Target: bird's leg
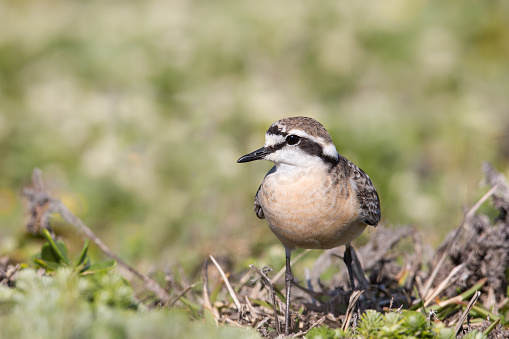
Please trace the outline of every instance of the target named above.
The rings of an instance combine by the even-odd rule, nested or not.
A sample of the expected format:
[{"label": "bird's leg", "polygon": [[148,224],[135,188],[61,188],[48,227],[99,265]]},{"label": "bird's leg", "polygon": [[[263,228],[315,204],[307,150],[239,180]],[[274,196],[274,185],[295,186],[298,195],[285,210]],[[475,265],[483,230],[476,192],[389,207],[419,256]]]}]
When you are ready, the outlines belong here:
[{"label": "bird's leg", "polygon": [[361,288],[367,291],[370,285],[369,281],[366,278],[363,272],[363,269],[361,264],[356,253],[355,249],[352,246],[350,249],[352,257],[352,267],[354,275],[360,285],[359,288]]},{"label": "bird's leg", "polygon": [[352,290],[355,290],[354,278],[353,274],[352,263],[352,254],[351,250],[352,250],[350,243],[349,242],[346,246],[343,259],[347,267],[351,285]]},{"label": "bird's leg", "polygon": [[286,283],[286,299],[285,322],[285,334],[287,335],[289,334],[290,314],[290,306],[291,288],[294,278],[291,269],[290,262],[291,254],[291,250],[285,247],[286,263],[285,281]]}]

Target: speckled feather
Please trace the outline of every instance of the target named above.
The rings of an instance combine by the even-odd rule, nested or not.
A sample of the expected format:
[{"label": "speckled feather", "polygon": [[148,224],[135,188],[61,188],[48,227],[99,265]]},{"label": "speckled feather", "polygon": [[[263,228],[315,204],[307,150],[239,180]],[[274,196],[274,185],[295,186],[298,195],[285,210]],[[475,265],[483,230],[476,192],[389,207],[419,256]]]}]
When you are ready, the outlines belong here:
[{"label": "speckled feather", "polygon": [[339,156],[344,159],[346,163],[346,167],[349,168],[350,175],[348,176],[356,183],[356,192],[358,201],[362,212],[361,213],[363,220],[367,225],[376,226],[380,220],[381,216],[380,204],[378,194],[369,176],[361,169],[344,157]]}]

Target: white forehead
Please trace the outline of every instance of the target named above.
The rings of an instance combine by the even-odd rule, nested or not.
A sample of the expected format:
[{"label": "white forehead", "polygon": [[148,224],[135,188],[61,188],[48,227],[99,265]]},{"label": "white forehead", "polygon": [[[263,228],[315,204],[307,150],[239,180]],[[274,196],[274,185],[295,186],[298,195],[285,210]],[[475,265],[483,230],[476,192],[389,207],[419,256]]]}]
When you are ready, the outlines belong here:
[{"label": "white forehead", "polygon": [[[306,138],[315,142],[323,147],[325,147],[328,145],[325,140],[321,137],[313,136],[302,130],[298,129],[292,129],[287,132],[287,135],[296,135],[303,138]],[[278,134],[267,133],[265,135],[265,146],[271,146],[285,142],[285,136]],[[285,133],[285,130],[281,130],[281,132]]]},{"label": "white forehead", "polygon": [[285,142],[285,138],[283,135],[277,134],[266,133],[265,136],[265,147],[270,147],[275,145],[284,143]]},{"label": "white forehead", "polygon": [[288,130],[288,135],[296,135],[300,137],[306,138],[315,142],[323,146],[327,145],[326,144],[325,140],[322,137],[314,136],[311,135],[302,130],[298,129],[293,129],[289,131]]}]

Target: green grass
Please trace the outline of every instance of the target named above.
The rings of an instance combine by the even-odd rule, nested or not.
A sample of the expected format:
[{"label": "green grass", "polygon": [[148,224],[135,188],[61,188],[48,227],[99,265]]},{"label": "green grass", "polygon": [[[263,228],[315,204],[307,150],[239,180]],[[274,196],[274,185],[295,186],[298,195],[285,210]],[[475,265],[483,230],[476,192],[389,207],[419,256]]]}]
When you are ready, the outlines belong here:
[{"label": "green grass", "polygon": [[[455,339],[456,335],[453,329],[445,327],[442,324],[436,325],[420,313],[416,312],[404,312],[403,314],[392,312],[384,314],[371,310],[367,310],[360,318],[358,327],[353,334],[351,330],[345,331],[338,329],[332,329],[325,325],[320,327],[313,328],[307,333],[306,338],[311,339],[323,339],[356,338],[362,339],[365,338],[395,339],[402,338],[425,339]],[[487,339],[487,334],[474,330],[461,337],[467,339]]]},{"label": "green grass", "polygon": [[200,322],[191,323],[189,317],[182,311],[161,308],[150,310],[136,300],[130,287],[118,273],[110,272],[97,275],[81,277],[71,269],[61,267],[54,276],[40,276],[35,270],[27,268],[22,270],[16,280],[16,289],[0,285],[0,318],[1,336],[7,338],[26,338],[30,337],[45,338],[140,338],[144,337],[157,338],[240,338],[259,338],[253,330],[225,327],[217,328],[211,324]]}]

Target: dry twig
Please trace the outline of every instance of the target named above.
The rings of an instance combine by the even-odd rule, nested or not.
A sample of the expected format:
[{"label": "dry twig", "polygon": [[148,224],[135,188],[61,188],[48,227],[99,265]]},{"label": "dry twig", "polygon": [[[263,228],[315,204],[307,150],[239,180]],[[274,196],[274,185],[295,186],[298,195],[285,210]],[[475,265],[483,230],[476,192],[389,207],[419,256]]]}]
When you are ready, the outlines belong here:
[{"label": "dry twig", "polygon": [[316,327],[321,325],[326,319],[328,317],[324,316],[317,321],[311,326],[306,331],[300,332],[292,336],[292,338],[299,338],[304,336],[312,329]]},{"label": "dry twig", "polygon": [[170,302],[168,307],[170,307],[170,308],[183,296],[196,285],[196,283],[191,285],[190,285],[183,290],[172,302]]},{"label": "dry twig", "polygon": [[208,255],[214,264],[217,268],[224,281],[227,288],[239,312],[241,311],[241,305],[234,291],[229,282],[229,281],[224,272],[220,266],[212,255]]},{"label": "dry twig", "polygon": [[265,284],[269,286],[272,302],[274,314],[275,323],[277,332],[280,333],[281,331],[280,325],[277,312],[275,293],[274,286],[270,279],[262,272],[255,267],[252,263],[249,267],[257,272],[265,283]]},{"label": "dry twig", "polygon": [[480,291],[476,291],[474,295],[471,299],[465,310],[462,315],[457,324],[455,328],[455,332],[457,336],[458,335],[460,330],[461,330],[462,326],[470,311],[478,299],[481,294],[481,292]]},{"label": "dry twig", "polygon": [[452,278],[462,270],[465,266],[465,263],[454,268],[450,273],[445,280],[440,283],[433,291],[430,291],[429,295],[424,298],[424,306],[427,307],[431,301],[443,291],[451,282]]},{"label": "dry twig", "polygon": [[220,325],[219,324],[219,319],[220,317],[216,308],[213,307],[211,303],[209,290],[208,277],[208,261],[206,258],[202,269],[202,280],[203,280],[202,284],[203,292],[202,290],[203,296],[203,305],[204,309],[209,310],[213,316],[216,326]]},{"label": "dry twig", "polygon": [[28,199],[31,206],[31,218],[28,223],[28,227],[36,227],[37,222],[40,222],[41,227],[49,228],[49,216],[53,213],[57,213],[61,215],[65,221],[73,226],[88,238],[94,242],[105,255],[115,260],[119,265],[145,282],[145,287],[155,293],[158,298],[164,303],[168,303],[170,299],[169,293],[162,288],[153,280],[149,277],[143,274],[128,264],[109,249],[82,220],[77,217],[58,199],[53,197],[48,193],[46,188],[43,183],[41,169],[35,168],[32,174],[32,180],[34,188],[24,188],[21,194]]},{"label": "dry twig", "polygon": [[21,269],[21,265],[19,264],[14,265],[16,266],[9,265],[6,271],[7,272],[0,272],[2,273],[0,277],[1,278],[0,283],[0,285],[12,283],[12,282],[14,279],[13,278],[17,272]]},{"label": "dry twig", "polygon": [[364,291],[363,291],[355,290],[350,297],[349,304],[347,310],[345,314],[345,319],[342,328],[342,330],[346,331],[346,330],[350,325],[351,320],[354,313],[355,305],[356,307],[357,302]]}]

